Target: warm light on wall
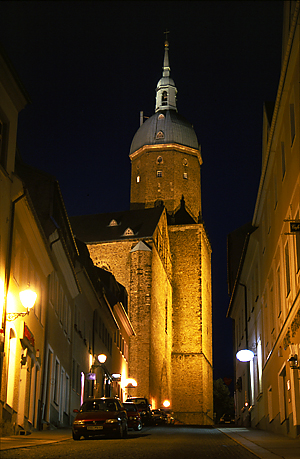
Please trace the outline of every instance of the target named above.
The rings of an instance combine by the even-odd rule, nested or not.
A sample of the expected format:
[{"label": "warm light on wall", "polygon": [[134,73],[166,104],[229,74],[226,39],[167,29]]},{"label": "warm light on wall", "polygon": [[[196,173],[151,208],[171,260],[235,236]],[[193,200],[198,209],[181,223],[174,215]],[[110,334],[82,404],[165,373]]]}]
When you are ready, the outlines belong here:
[{"label": "warm light on wall", "polygon": [[163,406],[166,408],[170,407],[170,401],[169,400],[165,400],[163,403]]},{"label": "warm light on wall", "polygon": [[133,387],[137,387],[137,383],[135,379],[131,378],[129,378],[125,380],[125,386],[123,387],[128,388]]}]

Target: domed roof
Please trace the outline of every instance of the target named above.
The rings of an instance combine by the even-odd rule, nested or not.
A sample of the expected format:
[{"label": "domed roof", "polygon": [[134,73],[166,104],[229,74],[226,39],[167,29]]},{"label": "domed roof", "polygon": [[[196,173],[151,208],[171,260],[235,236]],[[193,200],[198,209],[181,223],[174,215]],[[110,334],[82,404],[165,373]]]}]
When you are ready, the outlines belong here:
[{"label": "domed roof", "polygon": [[198,139],[192,126],[184,117],[174,110],[160,110],[153,115],[142,124],[136,133],[131,143],[130,154],[134,152],[145,145],[166,144],[175,143],[195,149],[199,149]]}]

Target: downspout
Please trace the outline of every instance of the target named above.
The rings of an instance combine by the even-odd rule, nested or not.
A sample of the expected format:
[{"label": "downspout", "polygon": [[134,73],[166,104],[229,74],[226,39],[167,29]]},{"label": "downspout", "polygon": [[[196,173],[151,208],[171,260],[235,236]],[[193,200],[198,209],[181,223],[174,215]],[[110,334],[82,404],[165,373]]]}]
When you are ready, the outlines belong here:
[{"label": "downspout", "polygon": [[9,288],[11,270],[12,258],[13,236],[14,230],[15,208],[16,203],[18,202],[26,196],[26,192],[24,190],[23,194],[18,197],[12,201],[11,214],[9,236],[8,247],[8,251],[6,261],[5,273],[4,296],[4,305],[1,324],[2,322],[3,338],[3,342],[1,350],[1,366],[0,389],[1,394],[2,378],[2,374],[4,358],[5,342],[6,321],[7,305],[7,299]]}]

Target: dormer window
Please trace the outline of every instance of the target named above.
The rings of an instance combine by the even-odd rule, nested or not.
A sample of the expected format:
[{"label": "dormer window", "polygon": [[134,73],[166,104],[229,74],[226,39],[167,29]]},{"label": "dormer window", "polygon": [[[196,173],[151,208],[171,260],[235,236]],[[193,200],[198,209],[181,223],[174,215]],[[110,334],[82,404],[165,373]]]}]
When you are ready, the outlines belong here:
[{"label": "dormer window", "polygon": [[163,131],[159,131],[156,136],[156,139],[160,139],[164,138],[164,134]]},{"label": "dormer window", "polygon": [[112,219],[108,226],[113,227],[114,226],[118,226],[118,224],[116,220],[114,219]]},{"label": "dormer window", "polygon": [[124,231],[123,235],[126,236],[133,236],[134,234],[133,230],[129,227]]},{"label": "dormer window", "polygon": [[165,118],[164,114],[160,113],[158,117],[158,120],[161,120]]}]

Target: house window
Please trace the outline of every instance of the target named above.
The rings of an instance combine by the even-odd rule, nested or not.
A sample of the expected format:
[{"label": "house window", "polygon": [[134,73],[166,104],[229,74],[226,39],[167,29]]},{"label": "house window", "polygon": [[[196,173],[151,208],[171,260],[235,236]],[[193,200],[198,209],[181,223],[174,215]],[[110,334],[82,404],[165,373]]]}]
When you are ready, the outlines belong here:
[{"label": "house window", "polygon": [[157,171],[157,174],[156,172],[157,177],[162,177],[162,171]]},{"label": "house window", "polygon": [[136,178],[136,182],[139,183],[140,183],[140,178],[139,174]]},{"label": "house window", "polygon": [[[298,231],[295,236],[296,255],[296,272],[298,273],[300,269],[300,234]],[[299,221],[299,212],[295,220]]]},{"label": "house window", "polygon": [[158,156],[157,159],[157,164],[162,164],[163,162],[163,160],[162,156]]},{"label": "house window", "polygon": [[289,246],[287,241],[285,248],[285,264],[286,282],[286,296],[288,296],[289,295],[291,286],[290,285],[290,271],[289,252]]},{"label": "house window", "polygon": [[0,118],[0,163],[6,170],[7,164],[7,152],[5,146],[5,126],[2,120]]},{"label": "house window", "polygon": [[295,136],[295,115],[294,104],[290,104],[290,126],[291,140],[291,144],[292,146]]},{"label": "house window", "polygon": [[59,376],[60,374],[59,369],[60,365],[58,360],[55,360],[55,366],[54,383],[54,395],[53,399],[56,404],[58,405],[59,399]]},{"label": "house window", "polygon": [[284,178],[286,170],[286,164],[285,151],[285,147],[284,142],[281,142],[281,156],[282,172],[282,179]]},{"label": "house window", "polygon": [[188,175],[187,172],[184,172],[183,174],[183,178],[186,179],[188,179]]}]

